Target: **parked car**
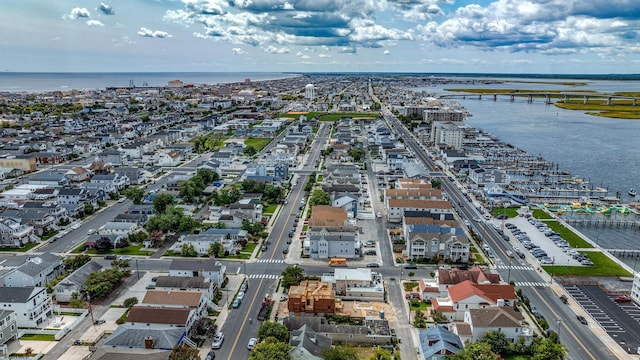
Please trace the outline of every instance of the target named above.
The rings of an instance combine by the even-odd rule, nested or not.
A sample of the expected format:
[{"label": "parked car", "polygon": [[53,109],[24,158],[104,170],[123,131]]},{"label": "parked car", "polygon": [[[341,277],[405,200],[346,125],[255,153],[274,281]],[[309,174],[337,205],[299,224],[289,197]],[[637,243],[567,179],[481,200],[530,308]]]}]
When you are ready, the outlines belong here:
[{"label": "parked car", "polygon": [[622,303],[630,302],[632,301],[631,298],[625,295],[618,295],[620,296],[616,296],[614,299],[615,302]]},{"label": "parked car", "polygon": [[117,258],[118,257],[114,254],[108,254],[104,256],[104,259],[109,260],[116,260]]},{"label": "parked car", "polygon": [[568,299],[566,295],[562,295],[559,297],[561,301],[565,304],[568,304]]},{"label": "parked car", "polygon": [[94,321],[94,325],[100,325],[105,323],[107,321],[100,319]]},{"label": "parked car", "polygon": [[240,306],[241,302],[241,300],[237,298],[236,297],[233,303],[232,302],[232,307],[234,308],[238,308]]},{"label": "parked car", "polygon": [[207,353],[207,357],[206,355],[205,360],[214,360],[215,358],[215,353],[214,351],[210,351]]},{"label": "parked car", "polygon": [[251,338],[248,343],[247,348],[249,350],[253,350],[258,341],[258,339],[256,338]]},{"label": "parked car", "polygon": [[247,282],[243,282],[240,288],[241,293],[242,292],[246,292],[246,291],[248,288],[248,284]]},{"label": "parked car", "polygon": [[577,315],[576,317],[578,321],[582,324],[587,325],[588,323],[585,317],[580,315]]},{"label": "parked car", "polygon": [[219,349],[221,346],[224,340],[224,336],[223,332],[218,332],[215,336],[211,346],[212,349]]},{"label": "parked car", "polygon": [[241,301],[243,300],[245,293],[242,291],[241,291],[237,294],[236,298],[240,300]]},{"label": "parked car", "polygon": [[90,235],[94,233],[95,233],[96,230],[92,228],[93,229],[89,229],[87,232],[88,235]]},{"label": "parked car", "polygon": [[416,264],[405,264],[404,267],[404,269],[416,269],[418,268]]},{"label": "parked car", "polygon": [[370,263],[366,265],[368,268],[376,268],[380,267],[378,263]]}]

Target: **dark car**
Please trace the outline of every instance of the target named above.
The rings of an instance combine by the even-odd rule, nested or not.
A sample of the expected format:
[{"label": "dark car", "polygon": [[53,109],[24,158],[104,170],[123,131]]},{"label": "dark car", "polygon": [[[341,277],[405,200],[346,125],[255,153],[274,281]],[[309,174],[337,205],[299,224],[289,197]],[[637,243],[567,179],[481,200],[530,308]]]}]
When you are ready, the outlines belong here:
[{"label": "dark car", "polygon": [[620,296],[616,296],[614,299],[615,302],[622,303],[630,302],[632,301],[631,298],[625,295],[618,295]]},{"label": "dark car", "polygon": [[94,323],[94,325],[100,325],[105,323],[105,320],[99,319],[100,320],[95,320]]},{"label": "dark car", "polygon": [[418,268],[416,264],[405,264],[404,267],[404,269],[416,269]]},{"label": "dark car", "polygon": [[114,254],[109,254],[104,256],[104,259],[109,260],[116,260],[117,258],[118,257]]},{"label": "dark car", "polygon": [[587,325],[588,323],[585,317],[580,315],[577,315],[576,317],[578,321],[582,324]]},{"label": "dark car", "polygon": [[283,254],[288,254],[288,249],[286,248],[283,249]]},{"label": "dark car", "polygon": [[205,356],[205,360],[214,360],[215,358],[215,352],[213,351],[209,351],[206,357]]},{"label": "dark car", "polygon": [[566,295],[562,295],[559,297],[561,301],[565,304],[568,304],[568,299]]}]

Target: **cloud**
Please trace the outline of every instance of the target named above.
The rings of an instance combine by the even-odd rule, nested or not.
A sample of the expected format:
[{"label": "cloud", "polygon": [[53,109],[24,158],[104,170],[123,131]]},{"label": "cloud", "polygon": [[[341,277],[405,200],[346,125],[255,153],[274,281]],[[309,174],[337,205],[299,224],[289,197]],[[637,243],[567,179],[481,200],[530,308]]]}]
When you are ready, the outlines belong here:
[{"label": "cloud", "polygon": [[354,47],[342,47],[337,51],[340,53],[348,53],[355,54],[357,51],[358,50]]},{"label": "cloud", "polygon": [[92,19],[86,21],[86,25],[94,27],[96,26],[101,27],[105,26],[104,25],[101,21]]},{"label": "cloud", "polygon": [[113,15],[115,15],[115,12],[111,6],[107,4],[101,2],[98,8],[97,7],[98,12],[108,16]]},{"label": "cloud", "polygon": [[113,46],[118,47],[120,47],[128,45],[132,45],[136,44],[136,42],[132,40],[127,36],[122,36],[121,38],[117,39],[112,39],[113,45]]},{"label": "cloud", "polygon": [[142,37],[159,38],[169,38],[173,36],[168,33],[163,31],[157,30],[151,30],[144,27],[141,27],[137,34]]},{"label": "cloud", "polygon": [[389,55],[392,53],[388,50],[384,50],[383,54],[385,55]]},{"label": "cloud", "polygon": [[317,55],[319,56],[317,57],[322,58],[329,58],[333,57],[329,54],[322,53]]},{"label": "cloud", "polygon": [[[181,24],[187,27],[202,25],[203,29],[194,33],[209,36],[210,40],[264,47],[274,43],[276,47],[299,46],[325,46],[334,48],[381,47],[386,40],[409,40],[413,38],[408,30],[387,27],[376,23],[376,13],[382,11],[388,6],[386,1],[363,0],[182,0],[183,8],[167,10],[162,18],[166,21]],[[426,0],[430,6],[439,0]],[[366,30],[361,29],[362,24],[366,24]]]},{"label": "cloud", "polygon": [[290,52],[290,50],[289,49],[285,47],[281,47],[279,48],[272,45],[266,46],[268,47],[263,48],[263,50],[269,53],[276,54],[285,54]]},{"label": "cloud", "polygon": [[248,53],[244,50],[240,48],[233,48],[232,50],[235,56],[236,55],[240,55]]},{"label": "cloud", "polygon": [[82,8],[76,7],[71,10],[70,13],[64,16],[65,19],[75,20],[79,18],[89,18],[91,17],[90,13],[86,8]]},{"label": "cloud", "polygon": [[447,48],[472,47],[487,51],[504,50],[511,52],[536,52],[553,55],[583,52],[596,53],[602,51],[610,53],[630,52],[629,46],[640,25],[640,2],[633,0],[545,0],[533,1],[511,0],[496,0],[485,6],[470,4],[459,8],[442,22],[431,21],[416,27],[417,37],[432,44]]}]

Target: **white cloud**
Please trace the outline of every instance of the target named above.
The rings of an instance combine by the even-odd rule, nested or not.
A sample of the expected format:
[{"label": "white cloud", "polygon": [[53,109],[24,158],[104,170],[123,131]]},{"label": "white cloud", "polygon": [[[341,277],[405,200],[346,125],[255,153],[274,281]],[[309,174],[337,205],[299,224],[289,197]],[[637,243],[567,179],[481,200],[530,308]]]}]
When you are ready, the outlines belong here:
[{"label": "white cloud", "polygon": [[232,50],[235,56],[236,55],[241,55],[246,54],[246,51],[240,48],[233,48]]},{"label": "white cloud", "polygon": [[331,58],[332,56],[333,55],[322,53],[317,55],[319,56],[317,57],[322,58]]},{"label": "white cloud", "polygon": [[384,50],[383,54],[385,55],[389,55],[392,53],[388,50]]},{"label": "white cloud", "polygon": [[173,36],[164,31],[156,30],[151,30],[144,27],[141,27],[137,34],[142,37],[159,38],[169,38]]},{"label": "white cloud", "polygon": [[107,16],[111,15],[115,15],[115,13],[112,7],[109,5],[102,2],[101,2],[97,10],[104,15],[108,15]]},{"label": "white cloud", "polygon": [[290,52],[290,50],[289,49],[285,47],[281,47],[279,48],[272,45],[271,45],[264,48],[262,49],[265,51],[269,53],[276,54],[285,54]]},{"label": "white cloud", "polygon": [[85,8],[76,7],[71,10],[69,14],[68,14],[63,17],[67,19],[74,20],[80,18],[90,18],[91,16],[89,11]]},{"label": "white cloud", "polygon": [[92,19],[93,20],[88,20],[86,21],[86,25],[90,26],[94,26],[103,27],[104,25],[101,21]]}]

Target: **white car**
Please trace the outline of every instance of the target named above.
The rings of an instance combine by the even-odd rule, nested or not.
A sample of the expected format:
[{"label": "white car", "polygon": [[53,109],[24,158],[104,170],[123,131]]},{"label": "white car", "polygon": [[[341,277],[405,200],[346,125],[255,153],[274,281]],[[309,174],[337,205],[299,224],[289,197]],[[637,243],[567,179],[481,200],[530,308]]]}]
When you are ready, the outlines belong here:
[{"label": "white car", "polygon": [[247,346],[248,351],[249,350],[253,350],[258,341],[258,339],[256,338],[251,338]]},{"label": "white car", "polygon": [[96,230],[94,229],[89,229],[87,232],[88,235],[90,235],[94,233],[95,233]]},{"label": "white car", "polygon": [[121,256],[117,259],[123,261],[128,261],[132,260],[132,257],[130,256]]},{"label": "white car", "polygon": [[382,217],[382,213],[381,212],[377,212],[376,214],[377,218],[381,218]]},{"label": "white car", "polygon": [[212,349],[218,349],[220,348],[222,344],[224,339],[224,335],[222,332],[218,332],[215,336],[213,341],[212,346],[211,344]]},{"label": "white car", "polygon": [[123,203],[122,202],[126,201],[127,198],[126,197],[122,197],[120,198],[119,198],[117,202],[119,203]]}]

